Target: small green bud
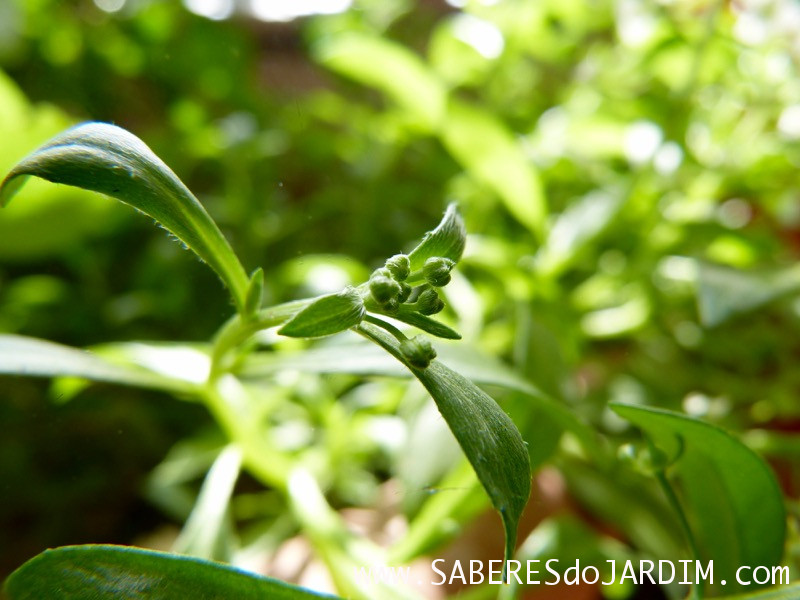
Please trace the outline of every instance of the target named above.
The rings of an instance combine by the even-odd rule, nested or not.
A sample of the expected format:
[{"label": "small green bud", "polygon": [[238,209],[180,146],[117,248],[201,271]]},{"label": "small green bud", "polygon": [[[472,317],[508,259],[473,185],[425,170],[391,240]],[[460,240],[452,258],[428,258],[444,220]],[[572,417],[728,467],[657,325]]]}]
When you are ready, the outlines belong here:
[{"label": "small green bud", "polygon": [[401,293],[402,289],[400,284],[392,278],[381,273],[379,273],[385,269],[381,269],[373,273],[369,281],[369,288],[372,296],[379,305],[384,305],[391,300],[396,299]]},{"label": "small green bud", "polygon": [[440,299],[438,294],[435,289],[429,288],[421,293],[417,301],[418,312],[424,315],[432,315],[441,311],[445,307],[444,302]]},{"label": "small green bud", "polygon": [[413,288],[408,284],[403,282],[399,285],[401,285],[401,291],[397,299],[399,303],[403,303],[407,301],[411,294]]},{"label": "small green bud", "polygon": [[400,344],[400,351],[404,359],[412,366],[419,369],[424,369],[428,367],[430,363],[437,355],[428,338],[424,336],[420,335],[413,338],[404,340]]},{"label": "small green bud", "polygon": [[433,286],[440,287],[447,285],[451,279],[450,272],[456,263],[450,259],[442,257],[433,257],[426,260],[423,266],[423,274],[426,280]]},{"label": "small green bud", "polygon": [[410,267],[410,261],[407,255],[403,254],[399,254],[393,256],[386,261],[385,267],[397,281],[404,281],[409,275],[411,270]]}]

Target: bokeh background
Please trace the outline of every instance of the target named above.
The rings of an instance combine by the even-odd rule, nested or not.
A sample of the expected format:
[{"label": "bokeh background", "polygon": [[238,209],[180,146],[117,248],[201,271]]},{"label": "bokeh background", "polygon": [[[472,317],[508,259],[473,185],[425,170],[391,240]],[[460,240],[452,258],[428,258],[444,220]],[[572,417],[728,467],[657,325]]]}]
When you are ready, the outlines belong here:
[{"label": "bokeh background", "polygon": [[[0,173],[68,125],[92,119],[117,123],[139,136],[185,181],[218,222],[247,269],[265,268],[268,304],[333,290],[357,281],[436,224],[448,201],[459,201],[471,237],[444,315],[470,343],[493,355],[591,424],[613,447],[632,433],[605,408],[610,399],[670,408],[726,426],[769,459],[781,481],[791,515],[797,512],[800,411],[800,335],[800,185],[800,5],[792,0],[420,0],[0,0]],[[161,394],[112,386],[1,377],[0,393],[0,578],[46,547],[85,542],[133,543],[171,547],[221,439],[205,409]],[[203,342],[233,311],[214,274],[140,214],[100,196],[34,181],[0,214],[0,329],[81,347],[126,340]],[[459,464],[459,454],[418,390],[403,383],[289,374],[271,389],[281,399],[273,421],[288,445],[326,457],[335,473],[330,498],[356,523],[400,503],[399,515],[414,515],[428,489]],[[522,396],[500,390],[493,394],[514,417],[531,448],[539,487],[527,530],[544,518],[560,552],[606,552],[610,541],[631,552],[647,551],[653,537],[634,513],[658,520],[660,506],[641,477],[620,466],[599,469],[548,416]],[[279,499],[243,474],[232,503],[236,532],[212,556],[231,561],[249,547],[267,563],[298,536]],[[498,527],[479,493],[453,517],[454,526],[433,548],[469,555],[497,543]],[[155,475],[165,456],[184,469],[169,485]],[[657,597],[661,592],[624,588],[616,597]],[[273,565],[271,572],[301,581],[302,567],[282,571]],[[797,556],[796,532],[790,527],[788,563]]]}]

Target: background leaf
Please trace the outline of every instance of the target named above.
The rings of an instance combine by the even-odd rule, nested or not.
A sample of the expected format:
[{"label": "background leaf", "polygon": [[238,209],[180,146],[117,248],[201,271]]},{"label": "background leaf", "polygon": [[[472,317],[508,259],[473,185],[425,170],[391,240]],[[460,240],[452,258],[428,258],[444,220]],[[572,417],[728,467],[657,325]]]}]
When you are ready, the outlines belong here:
[{"label": "background leaf", "polygon": [[761,458],[734,437],[716,426],[668,410],[612,403],[611,408],[619,415],[644,429],[656,445],[675,461],[668,469],[668,474],[674,473],[680,482],[691,528],[705,560],[715,560],[715,580],[724,579],[728,581],[727,589],[732,590],[735,584],[735,571],[740,566],[769,566],[779,564],[783,551],[786,518],[781,491],[773,474]]},{"label": "background leaf", "polygon": [[125,385],[173,391],[178,393],[192,391],[193,387],[185,382],[162,376],[147,370],[113,363],[89,352],[34,338],[10,334],[0,334],[0,374],[48,377],[71,376]]},{"label": "background leaf", "polygon": [[26,176],[36,176],[55,183],[61,183],[103,193],[116,198],[151,216],[190,248],[215,270],[229,289],[238,307],[243,310],[248,280],[243,268],[217,226],[202,206],[175,174],[138,138],[122,128],[104,123],[86,123],[68,130],[54,138],[16,165],[0,185],[0,205],[6,204],[24,182]]},{"label": "background leaf", "polygon": [[107,600],[142,598],[165,600],[184,600],[188,598],[207,600],[218,598],[296,600],[334,597],[319,594],[276,580],[251,574],[220,564],[182,556],[128,547],[104,545],[67,546],[46,551],[30,560],[14,572],[5,582],[4,589],[10,600],[31,600],[45,598],[58,598],[64,600]]}]

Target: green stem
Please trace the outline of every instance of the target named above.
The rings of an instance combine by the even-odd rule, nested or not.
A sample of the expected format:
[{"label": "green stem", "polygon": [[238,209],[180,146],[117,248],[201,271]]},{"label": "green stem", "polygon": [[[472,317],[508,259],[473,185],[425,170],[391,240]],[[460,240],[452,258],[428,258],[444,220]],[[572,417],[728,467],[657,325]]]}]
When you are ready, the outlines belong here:
[{"label": "green stem", "polygon": [[[655,476],[670,505],[677,515],[691,552],[692,556],[696,562],[700,562],[700,554],[693,534],[689,525],[688,520],[681,504],[672,486],[668,480],[664,470],[660,470],[655,473]],[[690,589],[689,600],[701,600],[703,596],[702,586],[694,585]]]}]

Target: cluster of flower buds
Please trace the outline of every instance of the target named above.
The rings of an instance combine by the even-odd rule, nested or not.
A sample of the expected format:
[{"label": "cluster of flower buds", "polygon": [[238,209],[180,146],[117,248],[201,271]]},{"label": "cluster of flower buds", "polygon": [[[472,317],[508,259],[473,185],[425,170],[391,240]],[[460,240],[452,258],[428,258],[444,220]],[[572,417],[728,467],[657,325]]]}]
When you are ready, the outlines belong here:
[{"label": "cluster of flower buds", "polygon": [[[412,273],[409,257],[404,254],[398,254],[388,259],[383,267],[374,271],[369,280],[369,290],[371,298],[383,312],[390,315],[402,310],[408,312],[418,312],[423,315],[433,315],[444,309],[444,304],[435,288],[445,286],[451,279],[450,273],[456,263],[450,259],[442,257],[427,258],[421,270]],[[425,283],[412,288],[406,280],[418,281],[423,278]]]}]

